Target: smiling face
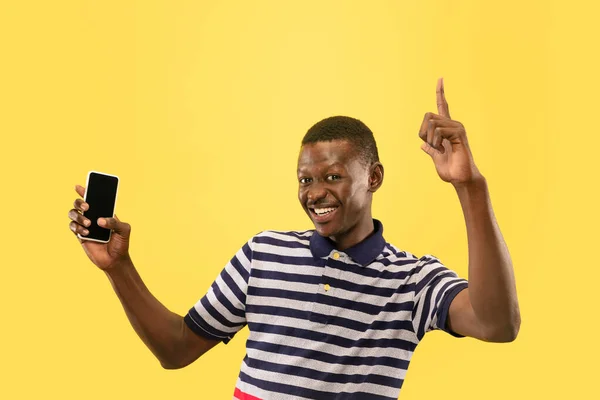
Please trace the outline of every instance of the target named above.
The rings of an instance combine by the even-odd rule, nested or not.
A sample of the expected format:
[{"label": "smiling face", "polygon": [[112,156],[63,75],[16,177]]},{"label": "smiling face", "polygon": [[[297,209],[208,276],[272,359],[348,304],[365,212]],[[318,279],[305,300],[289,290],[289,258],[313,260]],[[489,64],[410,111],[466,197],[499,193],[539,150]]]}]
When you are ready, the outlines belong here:
[{"label": "smiling face", "polygon": [[378,161],[369,166],[360,158],[350,142],[343,140],[333,140],[306,144],[302,147],[298,162],[299,201],[320,235],[331,238],[340,250],[350,247],[366,238],[374,230],[371,212],[372,194],[380,187],[383,179],[383,167]]}]

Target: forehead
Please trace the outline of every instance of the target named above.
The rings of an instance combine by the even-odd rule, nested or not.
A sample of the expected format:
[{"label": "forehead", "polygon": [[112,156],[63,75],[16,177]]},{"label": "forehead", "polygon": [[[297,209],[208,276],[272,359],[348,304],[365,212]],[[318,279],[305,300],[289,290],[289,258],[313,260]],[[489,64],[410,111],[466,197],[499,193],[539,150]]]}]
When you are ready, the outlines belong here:
[{"label": "forehead", "polygon": [[324,168],[337,165],[348,169],[359,162],[356,150],[352,144],[345,140],[333,140],[333,141],[310,143],[302,146],[298,161],[298,171],[313,168]]}]

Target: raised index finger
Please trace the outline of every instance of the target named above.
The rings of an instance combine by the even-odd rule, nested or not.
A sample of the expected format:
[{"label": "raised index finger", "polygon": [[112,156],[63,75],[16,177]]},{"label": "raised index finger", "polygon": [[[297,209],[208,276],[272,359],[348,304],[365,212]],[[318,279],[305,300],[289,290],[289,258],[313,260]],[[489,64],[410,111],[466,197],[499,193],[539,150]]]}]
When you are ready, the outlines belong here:
[{"label": "raised index finger", "polygon": [[439,78],[437,83],[436,92],[436,101],[438,110],[438,114],[446,118],[450,118],[449,108],[445,96],[443,78]]}]

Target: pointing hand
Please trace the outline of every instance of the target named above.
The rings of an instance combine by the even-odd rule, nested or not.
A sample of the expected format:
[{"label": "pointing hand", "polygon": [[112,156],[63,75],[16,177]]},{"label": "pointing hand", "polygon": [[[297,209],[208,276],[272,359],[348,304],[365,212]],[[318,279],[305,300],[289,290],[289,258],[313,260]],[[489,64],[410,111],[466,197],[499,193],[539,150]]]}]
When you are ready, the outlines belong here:
[{"label": "pointing hand", "polygon": [[469,147],[465,129],[461,123],[451,119],[448,104],[445,95],[443,78],[439,78],[437,85],[436,95],[438,114],[429,112],[425,114],[418,136],[424,141],[421,147],[432,159],[440,178],[445,181],[457,185],[468,183],[481,176],[475,164]]}]

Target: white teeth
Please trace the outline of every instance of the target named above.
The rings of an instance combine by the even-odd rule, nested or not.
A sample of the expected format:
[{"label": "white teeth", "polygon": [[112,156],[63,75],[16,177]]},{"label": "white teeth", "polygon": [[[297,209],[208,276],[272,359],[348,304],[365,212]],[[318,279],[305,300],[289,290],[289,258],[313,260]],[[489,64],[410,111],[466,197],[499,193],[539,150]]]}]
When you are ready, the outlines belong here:
[{"label": "white teeth", "polygon": [[314,210],[317,215],[323,215],[333,211],[337,208],[333,207],[329,207],[331,208],[315,208],[315,210]]}]

